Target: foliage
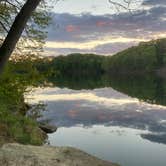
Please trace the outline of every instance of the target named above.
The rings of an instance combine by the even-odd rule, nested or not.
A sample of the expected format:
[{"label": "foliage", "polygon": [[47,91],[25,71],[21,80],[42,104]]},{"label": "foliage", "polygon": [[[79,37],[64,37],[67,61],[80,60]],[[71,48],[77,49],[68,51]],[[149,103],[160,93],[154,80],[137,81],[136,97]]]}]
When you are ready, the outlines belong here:
[{"label": "foliage", "polygon": [[[46,36],[47,38],[47,33],[46,28],[50,22],[51,18],[49,12],[47,12],[48,5],[47,5],[45,1],[42,1],[42,2],[29,20],[21,37],[16,49],[17,53],[25,54],[31,54],[32,52],[35,54],[41,51],[42,51],[43,46]],[[6,37],[13,22],[15,17],[16,17],[20,10],[23,6],[26,1],[27,0],[21,0],[23,1],[17,0],[4,0],[0,1],[0,43],[3,42],[4,38]]]},{"label": "foliage", "polygon": [[89,75],[97,75],[103,73],[102,64],[104,57],[102,56],[91,54],[81,54],[75,53],[77,54],[71,54],[67,56],[61,56],[54,58],[51,64],[53,67],[54,71],[58,72],[57,73],[57,74],[64,75],[76,75],[74,76],[80,75],[84,75],[82,76]]},{"label": "foliage", "polygon": [[160,40],[156,40],[148,42],[143,42],[136,46],[130,48],[118,53],[115,55],[107,58],[104,63],[103,66],[105,68],[106,72],[111,73],[131,74],[132,73],[146,73],[155,71],[157,69],[162,67],[162,65],[164,65],[166,57],[165,55],[166,41],[165,39],[158,39]]},{"label": "foliage", "polygon": [[154,70],[157,62],[155,52],[155,47],[152,45],[144,46],[146,45],[141,45],[139,46],[130,48],[111,57],[106,60],[106,70],[109,72],[118,73],[118,72],[122,73],[126,73],[131,72],[129,73],[141,72],[146,71],[144,72],[149,72]]},{"label": "foliage", "polygon": [[16,63],[17,62],[10,62],[5,72],[0,78],[0,106],[1,104],[0,111],[0,136],[4,138],[4,137],[10,139],[10,141],[14,141],[26,144],[33,144],[37,145],[42,144],[45,138],[43,133],[42,133],[38,127],[37,123],[32,119],[28,117],[24,116],[24,114],[27,110],[28,109],[25,103],[24,102],[24,94],[27,90],[28,85],[29,86],[40,85],[42,78],[43,80],[42,74],[40,75],[37,70],[33,67],[32,62],[33,61],[28,60],[24,60],[24,61]]},{"label": "foliage", "polygon": [[153,74],[143,74],[141,75],[130,75],[126,76],[126,75],[117,76],[112,75],[106,76],[105,80],[106,79],[109,80],[109,86],[120,92],[121,92],[135,98],[138,98],[139,100],[154,104],[165,105],[166,105],[166,100],[165,96],[166,88],[166,80],[163,79]]}]

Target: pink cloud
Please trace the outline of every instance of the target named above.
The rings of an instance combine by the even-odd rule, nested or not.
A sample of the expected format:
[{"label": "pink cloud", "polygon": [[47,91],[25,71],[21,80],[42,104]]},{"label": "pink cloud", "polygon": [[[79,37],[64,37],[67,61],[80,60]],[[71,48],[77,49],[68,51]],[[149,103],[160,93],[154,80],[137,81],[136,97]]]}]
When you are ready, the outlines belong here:
[{"label": "pink cloud", "polygon": [[77,111],[73,110],[69,110],[68,113],[69,117],[74,118],[77,116]]},{"label": "pink cloud", "polygon": [[107,25],[107,22],[103,21],[100,21],[96,22],[96,24],[99,28],[100,27]]},{"label": "pink cloud", "polygon": [[73,32],[78,30],[78,27],[73,25],[67,25],[66,27],[66,31],[69,32]]}]

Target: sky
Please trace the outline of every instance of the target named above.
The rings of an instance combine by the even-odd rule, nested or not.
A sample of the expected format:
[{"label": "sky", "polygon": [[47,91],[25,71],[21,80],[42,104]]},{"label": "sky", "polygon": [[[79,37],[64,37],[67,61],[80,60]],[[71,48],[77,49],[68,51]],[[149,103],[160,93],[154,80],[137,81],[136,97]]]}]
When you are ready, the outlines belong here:
[{"label": "sky", "polygon": [[[65,55],[72,53],[92,53],[104,55],[112,55],[131,46],[136,45],[140,42],[144,41],[148,41],[152,39],[162,38],[166,37],[166,0],[132,0],[137,3],[131,4],[132,13],[121,8],[120,7],[120,11],[117,11],[114,6],[109,3],[108,0],[60,0],[53,9],[52,14],[52,24],[48,28],[48,35],[45,47],[45,54],[50,56]],[[118,2],[124,4],[121,0],[114,0],[114,2]]]}]

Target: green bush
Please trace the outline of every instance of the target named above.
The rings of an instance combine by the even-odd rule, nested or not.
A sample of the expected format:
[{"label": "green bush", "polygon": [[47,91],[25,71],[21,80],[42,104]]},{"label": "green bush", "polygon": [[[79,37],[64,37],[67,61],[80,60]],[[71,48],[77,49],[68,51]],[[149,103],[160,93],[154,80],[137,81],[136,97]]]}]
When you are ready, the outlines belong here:
[{"label": "green bush", "polygon": [[[24,99],[24,93],[26,92],[27,86],[31,86],[32,85],[36,82],[38,82],[38,77],[34,77],[36,76],[36,72],[32,72],[33,68],[30,69],[30,67],[24,68],[27,70],[24,74],[22,73],[20,74],[16,72],[18,68],[18,64],[14,65],[16,64],[10,62],[5,71],[0,77],[0,131],[0,138],[6,139],[12,141],[26,144],[30,144],[41,145],[46,137],[44,135],[38,127],[37,123],[34,120],[27,117],[21,114],[22,111],[26,112],[27,111],[25,106]],[[23,64],[22,67],[23,68],[25,64]]]}]

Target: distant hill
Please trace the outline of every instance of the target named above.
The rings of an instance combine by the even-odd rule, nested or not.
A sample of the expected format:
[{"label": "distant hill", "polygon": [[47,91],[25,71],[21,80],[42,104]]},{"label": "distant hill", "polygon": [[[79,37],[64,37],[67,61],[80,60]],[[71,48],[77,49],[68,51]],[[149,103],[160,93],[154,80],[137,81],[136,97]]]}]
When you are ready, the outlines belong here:
[{"label": "distant hill", "polygon": [[106,71],[106,72],[113,73],[120,73],[124,74],[129,73],[135,73],[152,72],[159,69],[164,67],[165,65],[166,67],[166,40],[165,38],[163,39],[154,40],[147,42],[141,42],[138,46],[134,46],[116,54],[113,56],[107,58],[104,63],[103,66]]}]

